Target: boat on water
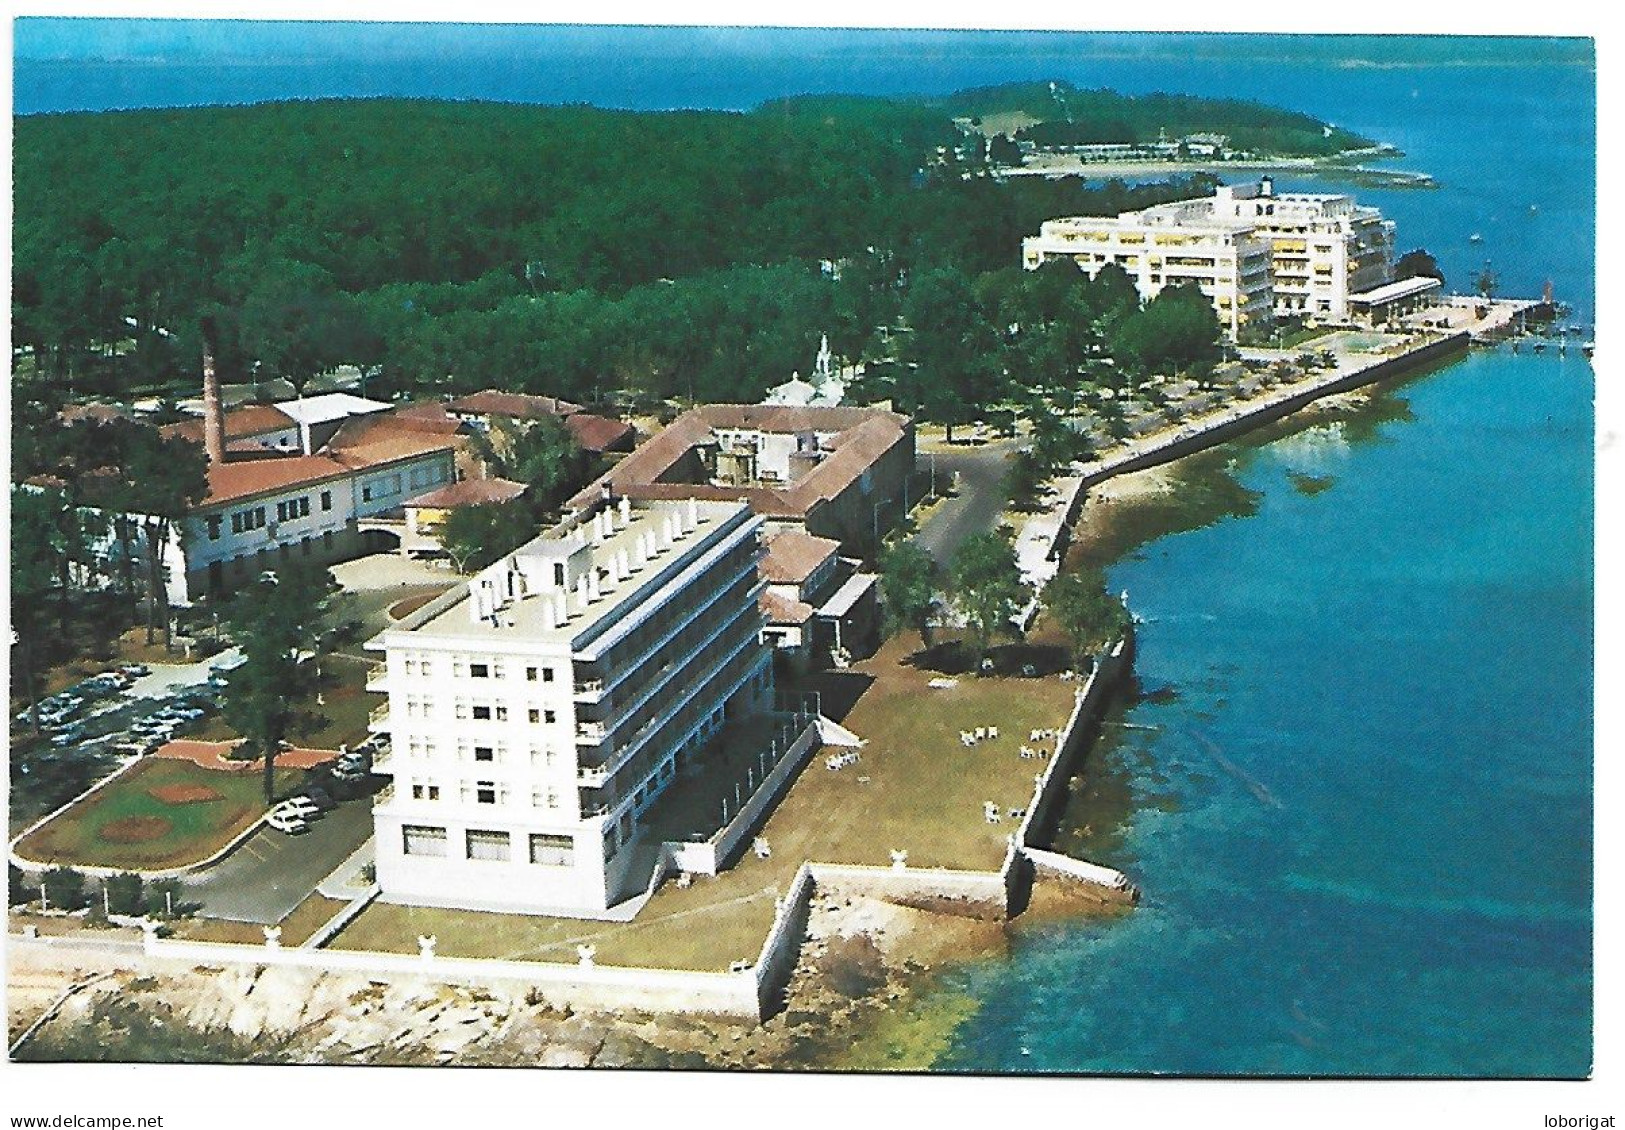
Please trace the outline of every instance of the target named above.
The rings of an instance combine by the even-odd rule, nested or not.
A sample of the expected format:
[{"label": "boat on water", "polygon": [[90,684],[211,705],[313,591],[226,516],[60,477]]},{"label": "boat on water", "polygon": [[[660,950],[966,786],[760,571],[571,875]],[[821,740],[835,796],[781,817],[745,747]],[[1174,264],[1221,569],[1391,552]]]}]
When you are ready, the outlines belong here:
[{"label": "boat on water", "polygon": [[1546,343],[1542,341],[1535,341],[1532,346],[1535,353],[1543,353],[1546,347]]},{"label": "boat on water", "polygon": [[1474,232],[1469,237],[1469,242],[1475,244],[1479,244],[1483,242],[1483,237],[1479,232]]},{"label": "boat on water", "polygon": [[1588,341],[1581,344],[1581,351],[1584,356],[1589,359],[1593,356],[1594,348],[1594,342]]}]

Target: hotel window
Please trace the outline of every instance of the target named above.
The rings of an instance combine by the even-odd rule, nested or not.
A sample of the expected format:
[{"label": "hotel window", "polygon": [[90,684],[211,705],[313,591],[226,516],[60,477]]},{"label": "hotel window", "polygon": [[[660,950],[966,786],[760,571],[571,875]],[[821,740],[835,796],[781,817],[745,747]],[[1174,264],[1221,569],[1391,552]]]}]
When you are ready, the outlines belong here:
[{"label": "hotel window", "polygon": [[552,724],[556,722],[556,711],[549,709],[543,711],[543,723]]},{"label": "hotel window", "polygon": [[486,805],[493,805],[497,803],[497,789],[495,783],[491,781],[476,782],[475,797],[476,803]]},{"label": "hotel window", "polygon": [[531,834],[530,839],[530,857],[533,864],[556,866],[572,866],[574,846],[572,837],[566,835],[544,834]]},{"label": "hotel window", "polygon": [[489,665],[481,663],[469,665],[469,677],[474,678],[490,678],[490,669]]},{"label": "hotel window", "polygon": [[491,666],[491,677],[495,679],[505,679],[505,671],[504,666],[500,663],[493,663]]},{"label": "hotel window", "polygon": [[403,661],[403,666],[404,674],[409,677],[417,675],[417,660],[408,658]]},{"label": "hotel window", "polygon": [[219,515],[211,515],[206,518],[207,524],[208,534],[209,540],[218,540],[221,532],[221,519]]},{"label": "hotel window", "polygon": [[541,712],[539,708],[528,708],[528,721],[532,724],[536,724],[540,723],[541,717]]},{"label": "hotel window", "polygon": [[243,532],[243,514],[234,512],[231,516],[231,527],[234,534]]},{"label": "hotel window", "polygon": [[497,704],[494,709],[495,713],[495,719],[498,721],[508,721],[508,706],[501,704]]},{"label": "hotel window", "polygon": [[402,829],[404,854],[413,856],[444,857],[448,854],[448,843],[447,830],[443,827],[404,825]]},{"label": "hotel window", "polygon": [[372,486],[369,484],[362,486],[362,501],[367,502],[372,500]]},{"label": "hotel window", "polygon": [[542,669],[542,681],[550,683],[554,681],[554,669],[550,667],[546,667]]},{"label": "hotel window", "polygon": [[332,507],[332,492],[329,490],[323,490],[320,495],[320,506],[323,511],[329,511]]},{"label": "hotel window", "polygon": [[439,800],[439,785],[429,785],[413,784],[412,789],[412,799],[435,801]]},{"label": "hotel window", "polygon": [[538,680],[538,668],[534,667],[526,667],[526,679],[530,682],[534,682]]},{"label": "hotel window", "polygon": [[492,710],[490,706],[486,705],[477,705],[472,707],[472,718],[475,720],[490,720],[492,716]]},{"label": "hotel window", "polygon": [[612,826],[605,834],[603,842],[603,858],[607,862],[614,858],[619,846],[614,828]]},{"label": "hotel window", "polygon": [[466,831],[466,851],[468,859],[478,861],[492,861],[505,862],[511,860],[510,834],[502,831],[472,830]]},{"label": "hotel window", "polygon": [[477,762],[493,762],[495,759],[494,748],[489,746],[475,746],[473,749],[473,759]]}]

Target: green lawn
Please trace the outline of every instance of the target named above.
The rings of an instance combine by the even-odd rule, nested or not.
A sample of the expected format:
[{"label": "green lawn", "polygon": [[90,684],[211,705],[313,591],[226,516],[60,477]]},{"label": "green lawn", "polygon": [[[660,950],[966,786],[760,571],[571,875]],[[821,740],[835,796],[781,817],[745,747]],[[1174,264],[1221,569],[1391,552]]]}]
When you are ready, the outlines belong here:
[{"label": "green lawn", "polygon": [[[203,860],[227,844],[264,810],[260,771],[240,772],[206,769],[184,760],[145,759],[122,771],[113,782],[86,796],[20,842],[16,851],[26,859],[65,866],[94,866],[136,870],[168,869]],[[214,798],[170,803],[152,792],[167,787],[200,786],[217,794]],[[303,774],[297,770],[278,770],[278,791],[295,786]]]}]

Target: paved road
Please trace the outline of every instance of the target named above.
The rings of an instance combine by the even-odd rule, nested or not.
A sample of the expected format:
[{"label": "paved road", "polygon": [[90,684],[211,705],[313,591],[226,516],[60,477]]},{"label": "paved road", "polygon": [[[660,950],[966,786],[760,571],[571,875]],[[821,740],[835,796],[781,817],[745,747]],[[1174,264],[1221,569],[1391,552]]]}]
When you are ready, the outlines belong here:
[{"label": "paved road", "polygon": [[[1007,439],[981,445],[935,450],[936,475],[939,489],[945,487],[954,472],[959,473],[959,494],[945,502],[924,524],[915,539],[945,568],[958,546],[972,535],[992,530],[1005,503],[1002,481],[1008,466],[1007,458],[1016,449],[1016,441]],[[921,456],[919,462],[924,465],[930,456]]]},{"label": "paved road", "polygon": [[291,836],[263,827],[218,865],[199,875],[183,881],[188,897],[202,902],[207,916],[270,925],[281,920],[315,889],[316,885],[357,850],[373,831],[369,797],[346,801],[317,820],[306,834]]}]

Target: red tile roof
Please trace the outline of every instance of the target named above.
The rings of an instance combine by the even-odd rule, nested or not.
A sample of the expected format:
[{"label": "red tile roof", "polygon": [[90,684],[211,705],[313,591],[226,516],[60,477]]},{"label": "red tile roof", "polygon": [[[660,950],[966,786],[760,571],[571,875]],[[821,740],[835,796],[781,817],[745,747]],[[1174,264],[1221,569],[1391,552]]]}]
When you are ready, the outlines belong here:
[{"label": "red tile roof", "polygon": [[759,607],[769,624],[782,625],[802,625],[814,617],[815,611],[812,606],[803,602],[787,598],[766,589],[759,598]]},{"label": "red tile roof", "polygon": [[766,542],[766,551],[759,565],[761,576],[770,584],[802,584],[822,565],[837,554],[840,545],[838,541],[814,536],[795,530],[788,530],[774,536]]},{"label": "red tile roof", "polygon": [[[869,467],[899,444],[912,443],[912,422],[906,416],[878,409],[717,404],[697,407],[683,414],[569,501],[572,507],[582,508],[602,496],[605,482],[614,492],[641,499],[694,498],[747,501],[761,516],[803,519],[818,503],[838,496]],[[797,480],[783,486],[717,486],[670,481],[666,478],[692,448],[710,442],[715,428],[759,430],[778,433],[835,432],[822,459]]]},{"label": "red tile roof", "polygon": [[[296,421],[272,405],[248,405],[227,413],[225,417],[227,439],[240,439],[296,427]],[[204,441],[204,421],[200,418],[163,426],[160,430],[163,436],[184,438],[200,444]]]},{"label": "red tile roof", "polygon": [[208,467],[209,492],[201,505],[209,506],[305,484],[313,484],[438,451],[452,452],[455,445],[446,437],[400,426],[385,416],[355,418],[341,426],[320,454],[280,456],[268,453],[258,458],[233,459]]},{"label": "red tile roof", "polygon": [[438,508],[449,508],[509,501],[524,493],[527,488],[525,484],[499,478],[484,479],[468,479],[445,486],[408,500],[404,505],[409,508],[431,507]]},{"label": "red tile roof", "polygon": [[581,406],[549,396],[541,396],[488,389],[449,402],[446,406],[450,412],[475,415],[533,419],[545,416],[565,417],[581,411]]},{"label": "red tile roof", "polygon": [[630,441],[634,433],[633,426],[626,422],[583,412],[570,415],[564,421],[579,447],[589,452],[600,453],[611,450]]}]

